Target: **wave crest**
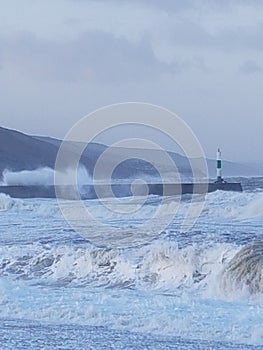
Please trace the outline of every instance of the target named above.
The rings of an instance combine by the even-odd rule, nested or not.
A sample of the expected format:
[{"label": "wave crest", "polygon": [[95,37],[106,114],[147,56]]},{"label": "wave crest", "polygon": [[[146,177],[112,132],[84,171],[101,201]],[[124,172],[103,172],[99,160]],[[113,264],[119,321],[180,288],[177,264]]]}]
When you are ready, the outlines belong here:
[{"label": "wave crest", "polygon": [[249,291],[249,293],[263,293],[263,242],[254,242],[247,245],[240,250],[229,262],[224,269],[222,275],[222,286],[225,291],[231,291],[239,289]]}]

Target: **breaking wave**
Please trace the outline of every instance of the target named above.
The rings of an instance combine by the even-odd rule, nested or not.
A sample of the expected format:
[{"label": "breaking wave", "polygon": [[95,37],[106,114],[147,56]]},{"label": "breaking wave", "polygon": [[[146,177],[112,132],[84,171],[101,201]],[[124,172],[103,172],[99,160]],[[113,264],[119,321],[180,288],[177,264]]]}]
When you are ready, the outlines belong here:
[{"label": "breaking wave", "polygon": [[216,191],[207,195],[206,206],[205,210],[207,214],[214,216],[232,219],[243,220],[261,218],[263,218],[263,192],[244,192],[238,193],[230,192]]},{"label": "breaking wave", "polygon": [[91,246],[85,247],[75,247],[63,246],[52,248],[38,244],[19,248],[9,247],[1,247],[0,252],[1,256],[0,265],[0,275],[12,275],[22,279],[38,281],[38,283],[57,286],[78,287],[88,285],[111,288],[133,288],[159,290],[172,292],[177,290],[186,289],[196,290],[215,297],[226,298],[236,298],[240,296],[240,289],[245,290],[251,294],[263,293],[263,242],[256,242],[239,249],[237,247],[225,244],[218,244],[210,248],[191,246],[180,250],[176,244],[172,245],[166,242],[157,242],[142,247],[137,250],[127,250],[101,249]]},{"label": "breaking wave", "polygon": [[254,242],[247,245],[240,250],[230,261],[225,267],[223,271],[222,278],[222,286],[225,291],[230,292],[237,289],[246,290],[250,293],[263,293],[263,242]]},{"label": "breaking wave", "polygon": [[0,211],[5,211],[9,210],[13,208],[19,208],[22,203],[22,201],[17,199],[14,199],[9,196],[2,193],[0,193]]},{"label": "breaking wave", "polygon": [[220,245],[213,248],[200,250],[196,247],[188,247],[180,250],[176,244],[171,245],[166,242],[157,242],[129,252],[110,249],[99,249],[91,246],[87,248],[79,247],[59,247],[51,249],[38,245],[23,247],[16,251],[12,248],[1,247],[0,273],[15,275],[25,279],[32,279],[39,278],[41,283],[71,285],[104,285],[110,287],[130,287],[153,289],[175,290],[179,288],[195,288],[204,287],[210,274],[218,274],[223,266],[223,255],[229,248],[224,245]]},{"label": "breaking wave", "polygon": [[1,193],[0,194],[0,211],[11,211],[17,213],[17,212],[21,212],[23,211],[27,213],[32,213],[35,217],[35,215],[39,215],[43,217],[45,217],[52,214],[53,216],[58,214],[59,213],[59,209],[54,201],[47,200],[43,199],[28,200],[24,200],[10,197],[11,196]]}]

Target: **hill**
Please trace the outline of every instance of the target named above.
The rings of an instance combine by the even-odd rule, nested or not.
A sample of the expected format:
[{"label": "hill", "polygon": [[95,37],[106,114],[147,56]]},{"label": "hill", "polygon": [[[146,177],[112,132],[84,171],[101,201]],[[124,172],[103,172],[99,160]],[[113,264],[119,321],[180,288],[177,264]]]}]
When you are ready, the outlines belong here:
[{"label": "hill", "polygon": [[[174,178],[173,169],[170,164],[165,161],[164,152],[160,150],[140,149],[116,148],[109,148],[105,145],[94,143],[90,143],[85,149],[81,157],[81,162],[92,176],[94,167],[98,159],[106,149],[108,153],[105,162],[105,170],[115,164],[119,164],[113,172],[114,179],[128,179],[138,177],[143,177],[148,181],[160,178],[155,168],[159,168],[166,176],[167,180]],[[57,153],[62,141],[51,137],[33,136],[27,135],[21,132],[0,127],[0,177],[5,169],[12,171],[32,170],[47,167],[54,169]],[[238,176],[261,175],[261,171],[254,166],[250,166],[227,161],[223,161],[224,172],[224,176]],[[187,158],[177,153],[167,152],[176,165],[181,175],[184,180],[190,180],[192,174],[189,162]],[[75,156],[82,144],[77,142],[68,142],[67,146],[69,159]],[[207,159],[208,168],[210,177],[214,178],[216,174],[215,165],[215,160]],[[141,159],[153,159],[154,165]],[[122,158],[127,160],[120,162]]]}]

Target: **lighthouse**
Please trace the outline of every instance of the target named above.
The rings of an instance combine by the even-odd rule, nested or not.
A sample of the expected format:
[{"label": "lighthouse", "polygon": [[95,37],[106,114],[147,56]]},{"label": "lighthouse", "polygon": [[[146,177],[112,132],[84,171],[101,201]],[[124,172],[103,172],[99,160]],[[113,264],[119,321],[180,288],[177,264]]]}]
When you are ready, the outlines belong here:
[{"label": "lighthouse", "polygon": [[217,178],[216,182],[219,183],[225,182],[224,181],[222,177],[222,167],[221,152],[219,148],[218,147],[217,154]]}]

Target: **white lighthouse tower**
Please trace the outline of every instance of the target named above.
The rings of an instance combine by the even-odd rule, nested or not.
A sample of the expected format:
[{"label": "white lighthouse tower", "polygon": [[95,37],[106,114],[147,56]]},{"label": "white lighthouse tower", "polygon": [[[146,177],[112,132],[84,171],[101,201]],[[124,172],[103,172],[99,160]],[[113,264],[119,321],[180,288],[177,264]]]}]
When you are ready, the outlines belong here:
[{"label": "white lighthouse tower", "polygon": [[219,183],[225,182],[224,181],[222,177],[222,166],[221,153],[220,148],[218,148],[217,153],[217,178],[216,182]]}]

